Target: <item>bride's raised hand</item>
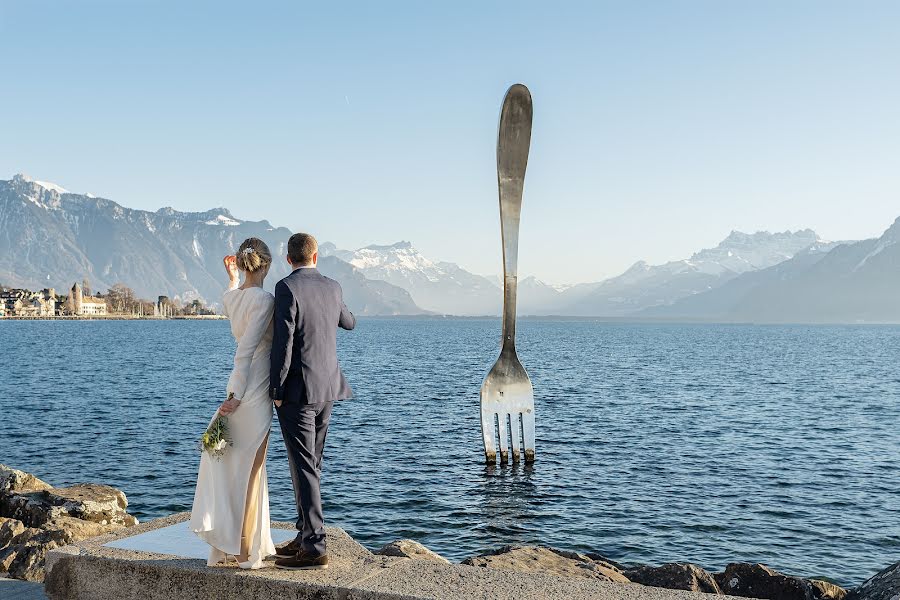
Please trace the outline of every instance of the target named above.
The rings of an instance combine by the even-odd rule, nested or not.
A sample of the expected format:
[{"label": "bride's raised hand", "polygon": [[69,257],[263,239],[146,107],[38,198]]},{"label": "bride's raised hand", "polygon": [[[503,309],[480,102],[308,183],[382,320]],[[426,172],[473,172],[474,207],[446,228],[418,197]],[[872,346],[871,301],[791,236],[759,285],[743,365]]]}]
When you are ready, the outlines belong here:
[{"label": "bride's raised hand", "polygon": [[223,263],[231,283],[239,282],[239,271],[236,262],[236,255],[228,255],[223,258]]}]

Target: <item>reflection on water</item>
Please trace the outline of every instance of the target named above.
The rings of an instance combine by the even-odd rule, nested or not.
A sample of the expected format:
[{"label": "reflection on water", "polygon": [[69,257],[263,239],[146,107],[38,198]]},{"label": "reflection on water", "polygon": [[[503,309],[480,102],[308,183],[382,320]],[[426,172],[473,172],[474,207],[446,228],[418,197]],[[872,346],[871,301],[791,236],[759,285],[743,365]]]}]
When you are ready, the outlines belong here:
[{"label": "reflection on water", "polygon": [[541,496],[534,478],[534,464],[515,463],[507,466],[485,466],[483,476],[478,495],[479,505],[481,507],[479,528],[488,541],[486,547],[490,548],[511,543],[510,541],[528,539],[532,533],[535,539],[540,538],[540,532],[532,529],[540,526],[541,508],[535,500]]}]

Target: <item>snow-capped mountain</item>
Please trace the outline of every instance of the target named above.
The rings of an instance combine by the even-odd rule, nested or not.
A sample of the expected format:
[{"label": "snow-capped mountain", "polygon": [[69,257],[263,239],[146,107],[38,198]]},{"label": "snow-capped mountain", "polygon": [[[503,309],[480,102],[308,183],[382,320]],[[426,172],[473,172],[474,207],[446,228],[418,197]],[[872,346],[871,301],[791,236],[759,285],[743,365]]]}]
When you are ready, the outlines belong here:
[{"label": "snow-capped mountain", "polygon": [[469,315],[498,315],[502,305],[502,292],[493,282],[486,278],[469,272],[453,263],[432,261],[424,256],[408,242],[403,241],[390,245],[372,245],[353,251],[330,248],[332,254],[357,268],[369,279],[385,281],[408,291],[418,306],[442,314]]},{"label": "snow-capped mountain", "polygon": [[641,316],[664,318],[686,318],[734,322],[796,322],[801,323],[900,322],[900,218],[878,238],[855,242],[820,243],[803,250],[790,259],[767,269],[747,272],[718,288],[683,299],[669,306],[662,306],[642,311]]},{"label": "snow-capped mountain", "polygon": [[[701,250],[687,259],[654,266],[640,260],[621,275],[601,282],[555,287],[529,275],[519,280],[518,313],[522,315],[550,315],[621,316],[632,314],[651,306],[666,305],[685,297],[717,287],[742,273],[763,269],[789,259],[802,249],[822,243],[812,230],[794,232],[746,234],[734,231],[714,248]],[[498,315],[502,306],[502,285],[499,277],[485,277],[471,273],[453,263],[436,261],[423,256],[411,243],[405,241],[389,245],[373,245],[351,251],[330,247],[322,251],[347,261],[371,279],[391,283],[408,291],[417,305],[437,313],[463,315]]]},{"label": "snow-capped mountain", "polygon": [[[524,275],[519,281],[518,308],[519,315],[566,315],[782,321],[900,320],[900,218],[879,239],[856,242],[826,243],[810,230],[747,234],[734,231],[715,247],[699,251],[689,258],[653,266],[641,260],[620,275],[600,282],[558,287]],[[129,209],[107,199],[69,192],[59,186],[18,175],[9,181],[0,181],[0,283],[36,289],[46,287],[66,288],[86,276],[97,291],[122,281],[146,298],[162,294],[187,300],[199,297],[215,302],[223,289],[221,258],[248,236],[264,238],[276,256],[284,256],[290,231],[264,222],[243,221],[224,208],[194,213],[165,208],[152,212]],[[500,278],[475,275],[456,264],[426,258],[408,242],[370,246],[349,252],[324,241],[320,246],[320,270],[341,282],[348,305],[360,314],[378,315],[435,313],[461,315],[499,315],[503,294]],[[268,281],[270,286],[287,272],[287,264],[277,259]]]},{"label": "snow-capped mountain", "polygon": [[768,268],[791,258],[800,251],[821,242],[814,231],[808,229],[794,232],[788,231],[780,233],[759,232],[750,234],[734,231],[714,248],[701,250],[687,259],[669,262],[661,265],[650,265],[643,261],[637,262],[621,275],[601,282],[593,291],[576,300],[567,299],[563,293],[563,304],[557,308],[559,313],[592,316],[622,316],[635,313],[650,307],[670,304],[682,298],[718,287],[743,273]]},{"label": "snow-capped mountain", "polygon": [[[246,237],[256,236],[267,242],[275,257],[284,257],[290,231],[264,221],[254,222],[240,220],[223,207],[195,214],[166,208],[151,212],[126,208],[111,200],[67,192],[59,186],[18,175],[7,181],[0,181],[0,283],[35,289],[52,286],[62,291],[86,276],[95,291],[104,291],[119,281],[131,287],[142,297],[153,298],[160,294],[187,300],[199,297],[216,304],[224,287],[221,257],[233,252]],[[360,272],[335,256],[320,261],[320,271],[341,281],[348,306],[362,314],[419,314],[423,312],[404,290],[380,281],[370,281]],[[285,261],[276,259],[267,282],[270,288],[289,271]]]}]

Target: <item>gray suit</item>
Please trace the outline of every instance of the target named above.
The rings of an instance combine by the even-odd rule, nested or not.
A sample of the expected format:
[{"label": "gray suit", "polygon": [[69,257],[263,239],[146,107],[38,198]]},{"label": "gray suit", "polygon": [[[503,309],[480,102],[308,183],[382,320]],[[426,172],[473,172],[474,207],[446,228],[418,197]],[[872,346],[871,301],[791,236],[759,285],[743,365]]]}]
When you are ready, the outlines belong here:
[{"label": "gray suit", "polygon": [[320,492],[320,478],[322,458],[333,402],[351,397],[352,391],[339,366],[336,351],[336,328],[351,330],[355,327],[355,319],[343,302],[341,286],[336,282],[322,275],[314,268],[299,268],[279,282],[275,289],[274,328],[270,377],[270,398],[284,401],[277,411],[289,461],[299,517],[297,522],[298,538],[303,550],[317,554],[326,553],[325,534]]}]

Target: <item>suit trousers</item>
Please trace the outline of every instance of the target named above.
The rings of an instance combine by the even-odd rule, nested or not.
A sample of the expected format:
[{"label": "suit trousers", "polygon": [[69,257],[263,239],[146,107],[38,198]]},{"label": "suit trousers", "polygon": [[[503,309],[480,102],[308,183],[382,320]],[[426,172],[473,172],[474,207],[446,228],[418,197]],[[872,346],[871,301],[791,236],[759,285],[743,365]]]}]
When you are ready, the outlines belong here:
[{"label": "suit trousers", "polygon": [[324,447],[333,405],[333,400],[314,405],[287,400],[281,406],[276,408],[289,462],[298,515],[296,526],[299,533],[296,539],[300,542],[302,549],[313,554],[324,554],[326,550],[326,536],[320,490],[321,469]]}]

